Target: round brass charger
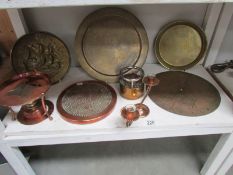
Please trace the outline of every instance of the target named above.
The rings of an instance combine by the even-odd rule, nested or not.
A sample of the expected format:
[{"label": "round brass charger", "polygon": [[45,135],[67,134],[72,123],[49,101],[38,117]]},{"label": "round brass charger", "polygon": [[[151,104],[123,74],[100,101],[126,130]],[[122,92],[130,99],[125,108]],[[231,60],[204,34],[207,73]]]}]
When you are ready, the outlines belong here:
[{"label": "round brass charger", "polygon": [[84,70],[94,78],[108,82],[116,82],[119,77],[120,69],[127,66],[134,66],[141,67],[145,62],[148,50],[148,40],[146,32],[142,24],[134,15],[127,11],[119,8],[103,8],[92,13],[85,18],[79,27],[76,36],[75,41],[75,45],[78,61]]},{"label": "round brass charger", "polygon": [[176,21],[167,24],[161,29],[156,38],[154,44],[154,48],[155,54],[157,58],[161,65],[162,65],[166,68],[174,70],[185,70],[193,66],[199,62],[203,57],[205,53],[207,45],[206,37],[204,31],[196,25],[192,23],[184,21]]},{"label": "round brass charger", "polygon": [[149,96],[153,102],[155,102],[157,105],[166,110],[173,113],[186,116],[200,116],[208,114],[212,112],[217,109],[220,103],[221,99],[220,95],[218,91],[211,83],[204,79],[198,76],[189,73],[178,71],[170,71],[166,72],[159,73],[156,77],[161,81],[159,85],[152,88],[149,94]]}]

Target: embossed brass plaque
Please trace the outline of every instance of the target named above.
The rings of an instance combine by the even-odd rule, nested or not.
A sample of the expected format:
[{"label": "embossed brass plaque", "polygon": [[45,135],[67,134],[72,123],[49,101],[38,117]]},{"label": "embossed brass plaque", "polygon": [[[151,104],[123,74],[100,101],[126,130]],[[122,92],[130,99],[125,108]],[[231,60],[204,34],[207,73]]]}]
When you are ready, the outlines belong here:
[{"label": "embossed brass plaque", "polygon": [[206,50],[207,43],[205,35],[203,31],[197,26],[195,24],[183,21],[177,21],[168,24],[161,29],[157,36],[155,40],[154,46],[155,54],[159,62],[165,67],[169,69],[178,70],[184,70],[191,67],[199,62],[203,57]]},{"label": "embossed brass plaque", "polygon": [[68,70],[70,65],[70,57],[68,49],[64,43],[58,38],[56,36],[46,32],[37,32],[35,33],[27,34],[18,39],[14,46],[11,55],[13,69],[18,73],[27,72],[36,70],[45,73],[49,76],[51,83],[54,83],[62,79]]},{"label": "embossed brass plaque", "polygon": [[221,99],[220,95],[218,91],[211,83],[204,79],[198,76],[189,73],[178,71],[170,71],[166,72],[159,73],[156,77],[161,81],[159,85],[152,88],[149,94],[149,96],[157,105],[166,110],[173,113],[186,116],[197,116],[206,115],[212,112],[217,109],[220,103]]},{"label": "embossed brass plaque", "polygon": [[127,66],[136,66],[141,67],[144,63],[147,55],[148,49],[148,40],[146,32],[143,26],[137,18],[132,14],[122,9],[118,8],[105,8],[96,11],[86,17],[81,24],[76,34],[75,46],[78,60],[83,69],[94,78],[102,80],[109,82],[114,82],[118,80],[120,69]]}]

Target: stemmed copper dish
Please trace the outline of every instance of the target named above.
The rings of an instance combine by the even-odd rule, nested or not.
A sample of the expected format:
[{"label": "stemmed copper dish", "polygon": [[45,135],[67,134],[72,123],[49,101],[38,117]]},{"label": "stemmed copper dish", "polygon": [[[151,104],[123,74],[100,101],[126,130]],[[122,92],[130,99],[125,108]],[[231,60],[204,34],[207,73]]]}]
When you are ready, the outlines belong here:
[{"label": "stemmed copper dish", "polygon": [[146,93],[143,98],[141,102],[136,104],[131,105],[127,105],[122,108],[121,111],[121,115],[126,121],[126,127],[132,126],[131,125],[132,123],[140,118],[147,117],[150,112],[150,111],[147,105],[143,104],[150,91],[152,87],[158,85],[159,83],[159,79],[157,79],[155,74],[150,74],[143,78],[143,82],[145,86],[146,84]]},{"label": "stemmed copper dish", "polygon": [[[12,113],[12,119],[14,120],[17,118],[19,122],[26,125],[35,124],[40,122],[48,118],[52,120],[51,114],[54,108],[53,103],[45,99],[45,94],[50,86],[50,81],[47,75],[43,73],[39,72],[27,72],[25,73],[19,74],[15,76],[9,80],[3,83],[0,88],[0,105],[3,106],[8,107]],[[13,111],[11,107],[16,106],[20,106],[18,105],[22,105],[18,114]]]}]

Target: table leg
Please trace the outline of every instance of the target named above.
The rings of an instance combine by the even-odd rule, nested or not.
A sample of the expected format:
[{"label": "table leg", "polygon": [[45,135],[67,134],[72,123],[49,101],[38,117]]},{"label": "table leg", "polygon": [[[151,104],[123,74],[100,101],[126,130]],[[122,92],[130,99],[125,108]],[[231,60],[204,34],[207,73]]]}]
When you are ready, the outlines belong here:
[{"label": "table leg", "polygon": [[5,158],[8,162],[12,168],[13,168],[17,175],[36,175],[35,173],[24,156],[18,148],[19,147],[11,147],[4,143],[0,143],[0,151]]},{"label": "table leg", "polygon": [[218,142],[208,158],[201,171],[201,175],[222,175],[224,174],[220,174],[218,171],[227,157],[229,156],[232,150],[233,146],[233,135],[232,133],[230,134],[223,134],[220,138]]}]

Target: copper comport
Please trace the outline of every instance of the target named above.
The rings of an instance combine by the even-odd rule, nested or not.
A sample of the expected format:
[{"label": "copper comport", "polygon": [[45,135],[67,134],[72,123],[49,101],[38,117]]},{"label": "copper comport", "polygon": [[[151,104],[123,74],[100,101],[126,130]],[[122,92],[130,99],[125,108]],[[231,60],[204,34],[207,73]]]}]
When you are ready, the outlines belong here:
[{"label": "copper comport", "polygon": [[[52,119],[51,114],[54,108],[53,103],[45,99],[45,92],[49,89],[50,83],[49,79],[47,75],[39,72],[26,72],[28,73],[23,73],[15,76],[9,80],[3,83],[3,84],[0,88],[0,105],[8,107],[12,113],[12,117],[15,121],[16,117],[20,123],[29,125],[38,123],[42,121],[47,118]],[[17,115],[11,108],[13,106],[18,106],[22,105]]]}]

